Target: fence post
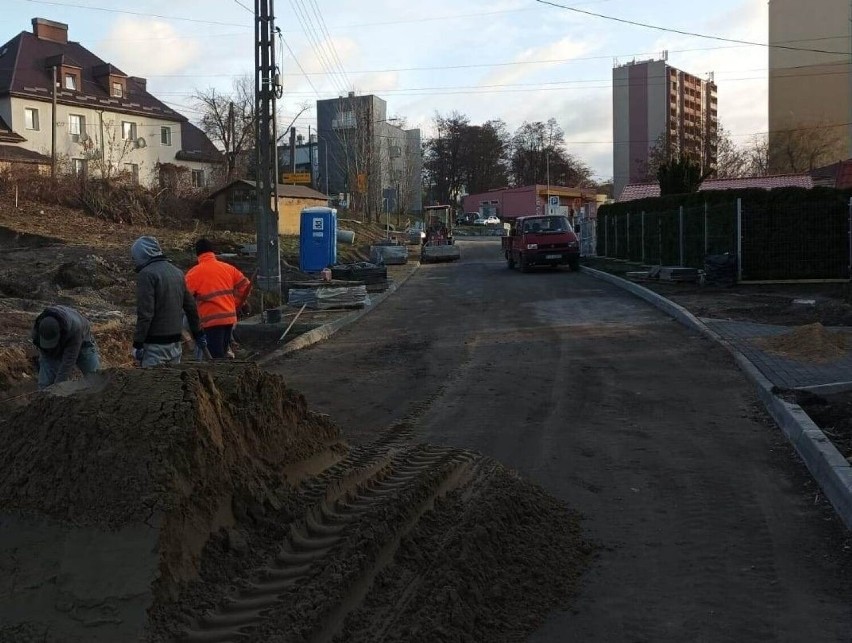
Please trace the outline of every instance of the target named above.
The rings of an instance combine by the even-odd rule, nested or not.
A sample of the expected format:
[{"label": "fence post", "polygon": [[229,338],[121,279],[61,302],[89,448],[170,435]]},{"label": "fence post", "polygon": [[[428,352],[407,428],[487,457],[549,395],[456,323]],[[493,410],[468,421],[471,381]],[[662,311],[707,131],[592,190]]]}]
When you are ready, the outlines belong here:
[{"label": "fence post", "polygon": [[683,206],[679,206],[679,265],[680,266],[684,266],[684,245],[683,214]]},{"label": "fence post", "polygon": [[626,257],[628,261],[631,259],[630,252],[630,214],[628,211],[627,215],[626,226]]},{"label": "fence post", "polygon": [[604,219],[605,237],[605,256],[609,258],[608,247],[608,239],[609,219],[609,215],[607,214]]},{"label": "fence post", "polygon": [[[645,214],[643,210],[641,213],[641,260],[644,265],[645,262]],[[850,207],[850,211],[852,211],[852,204]],[[852,199],[849,200],[852,202]]]},{"label": "fence post", "polygon": [[852,280],[852,197],[850,197],[849,205],[848,220],[848,272],[850,280]]},{"label": "fence post", "polygon": [[743,274],[742,261],[742,199],[738,197],[737,202],[737,282],[741,282]]},{"label": "fence post", "polygon": [[705,259],[708,254],[709,245],[708,238],[708,204],[705,199],[704,208],[704,253]]},{"label": "fence post", "polygon": [[662,246],[662,218],[658,212],[657,216],[658,230],[659,253],[658,258],[659,256],[659,265],[663,265]]},{"label": "fence post", "polygon": [[614,233],[615,231],[614,246],[614,254],[615,258],[619,258],[619,248],[618,250],[619,242],[619,218],[617,214],[615,217],[615,228]]}]

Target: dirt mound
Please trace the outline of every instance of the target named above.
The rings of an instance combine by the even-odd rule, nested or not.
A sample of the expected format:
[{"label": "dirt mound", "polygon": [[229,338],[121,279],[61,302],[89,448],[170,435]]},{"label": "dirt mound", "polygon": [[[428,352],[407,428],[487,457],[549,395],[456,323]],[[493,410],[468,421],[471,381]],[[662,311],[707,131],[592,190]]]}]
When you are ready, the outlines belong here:
[{"label": "dirt mound", "polygon": [[63,263],[58,268],[54,280],[56,284],[63,288],[88,288],[101,289],[116,285],[126,285],[128,280],[124,277],[127,273],[126,269],[111,263],[99,256],[90,254],[78,260]]},{"label": "dirt mound", "polygon": [[846,355],[846,337],[842,334],[827,330],[820,322],[798,327],[789,333],[755,340],[760,347],[769,352],[801,361],[818,362],[824,362],[838,359]]},{"label": "dirt mound", "polygon": [[262,513],[267,505],[278,506],[289,488],[282,472],[282,465],[310,458],[339,440],[338,430],[324,417],[308,412],[303,396],[286,387],[282,379],[245,364],[217,364],[215,368],[137,369],[107,371],[97,379],[58,385],[53,392],[36,395],[29,405],[12,413],[0,426],[0,507],[4,512],[21,511],[77,525],[91,525],[112,530],[131,524],[160,522],[161,581],[166,589],[195,575],[198,555],[211,531],[234,522],[234,513]]},{"label": "dirt mound", "polygon": [[236,636],[245,641],[403,641],[520,640],[537,627],[552,608],[569,604],[577,579],[590,557],[591,547],[581,539],[579,519],[560,502],[491,460],[465,450],[426,444],[393,442],[364,447],[301,486],[297,499],[285,510],[250,529],[223,531],[205,548],[200,579],[186,586],[178,601],[154,607],[147,641],[157,643],[176,640],[222,640]]}]

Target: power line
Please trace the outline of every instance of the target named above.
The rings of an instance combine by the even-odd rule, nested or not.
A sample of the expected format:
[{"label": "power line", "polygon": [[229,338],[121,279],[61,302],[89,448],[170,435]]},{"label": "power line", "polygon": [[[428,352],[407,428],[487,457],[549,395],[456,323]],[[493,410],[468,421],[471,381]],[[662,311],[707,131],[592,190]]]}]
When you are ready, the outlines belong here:
[{"label": "power line", "polygon": [[337,50],[336,46],[323,17],[320,9],[317,4],[316,0],[309,0],[315,14],[320,25],[321,30],[324,34],[334,60],[341,71],[348,87],[352,85],[347,73]]},{"label": "power line", "polygon": [[756,42],[704,34],[660,26],[602,14],[556,3],[549,0],[534,0],[538,3],[589,16],[654,30],[719,41],[770,48],[776,48],[788,50],[834,55],[851,56],[850,52],[843,52],[806,48],[795,47],[787,45]]},{"label": "power line", "polygon": [[292,57],[294,61],[301,71],[303,75],[312,89],[315,94],[319,99],[320,95],[310,78],[305,72],[304,69],[298,60],[295,54],[281,32],[278,30],[278,35],[281,43],[286,47]]},{"label": "power line", "polygon": [[346,83],[341,78],[339,72],[329,62],[324,50],[321,45],[315,37],[313,30],[308,26],[307,21],[302,11],[303,7],[297,4],[294,0],[290,0],[290,4],[297,19],[319,64],[328,72],[328,78],[335,86],[338,91],[345,91]]},{"label": "power line", "polygon": [[162,19],[195,23],[202,24],[209,24],[227,26],[235,26],[246,27],[248,26],[234,23],[207,20],[142,12],[86,5],[72,4],[47,0],[23,0],[32,3],[79,9],[85,9],[104,12],[115,13],[145,17],[153,17]]}]

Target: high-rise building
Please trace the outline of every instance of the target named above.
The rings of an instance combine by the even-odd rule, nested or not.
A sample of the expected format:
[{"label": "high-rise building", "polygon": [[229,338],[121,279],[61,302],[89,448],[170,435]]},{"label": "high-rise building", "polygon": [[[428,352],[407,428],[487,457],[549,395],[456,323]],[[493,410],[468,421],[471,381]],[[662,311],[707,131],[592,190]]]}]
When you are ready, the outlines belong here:
[{"label": "high-rise building", "polygon": [[804,171],[841,160],[852,156],[852,68],[850,64],[850,23],[852,11],[849,0],[819,0],[817,4],[793,0],[769,0],[769,45],[769,68],[768,103],[770,166],[775,172]]},{"label": "high-rise building", "polygon": [[661,60],[634,62],[616,66],[613,70],[613,150],[614,194],[616,199],[625,185],[654,179],[648,173],[653,149],[658,145],[669,155],[682,153],[699,161],[706,171],[715,167],[718,120],[717,89],[712,79],[704,80],[669,66],[664,56]]},{"label": "high-rise building", "polygon": [[422,155],[419,129],[405,129],[396,125],[393,119],[387,119],[387,102],[374,95],[357,96],[351,91],[347,96],[317,101],[317,119],[319,146],[318,160],[322,171],[327,172],[329,196],[343,199],[348,205],[371,215],[378,215],[384,212],[420,212],[422,208]]}]

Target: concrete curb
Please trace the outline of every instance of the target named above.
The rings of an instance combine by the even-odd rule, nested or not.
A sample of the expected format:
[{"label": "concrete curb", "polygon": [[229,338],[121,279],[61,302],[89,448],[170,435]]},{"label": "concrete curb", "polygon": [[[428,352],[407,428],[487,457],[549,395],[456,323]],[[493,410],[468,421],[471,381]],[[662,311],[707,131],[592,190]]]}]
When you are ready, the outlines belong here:
[{"label": "concrete curb", "polygon": [[653,291],[614,275],[583,266],[582,271],[591,276],[619,287],[651,304],[672,317],[685,326],[702,334],[725,347],[735,359],[739,367],[756,388],[759,397],[769,413],[794,447],[847,528],[852,530],[852,466],[799,405],[786,402],[774,394],[775,387],[746,356],[708,327],[686,309]]},{"label": "concrete curb", "polygon": [[373,310],[413,276],[421,266],[418,261],[413,270],[399,281],[395,281],[390,284],[387,290],[371,298],[371,305],[362,309],[355,311],[333,321],[329,322],[303,334],[287,343],[282,347],[255,361],[259,365],[263,365],[280,358],[288,354],[315,344],[329,337],[342,328],[356,321]]}]

